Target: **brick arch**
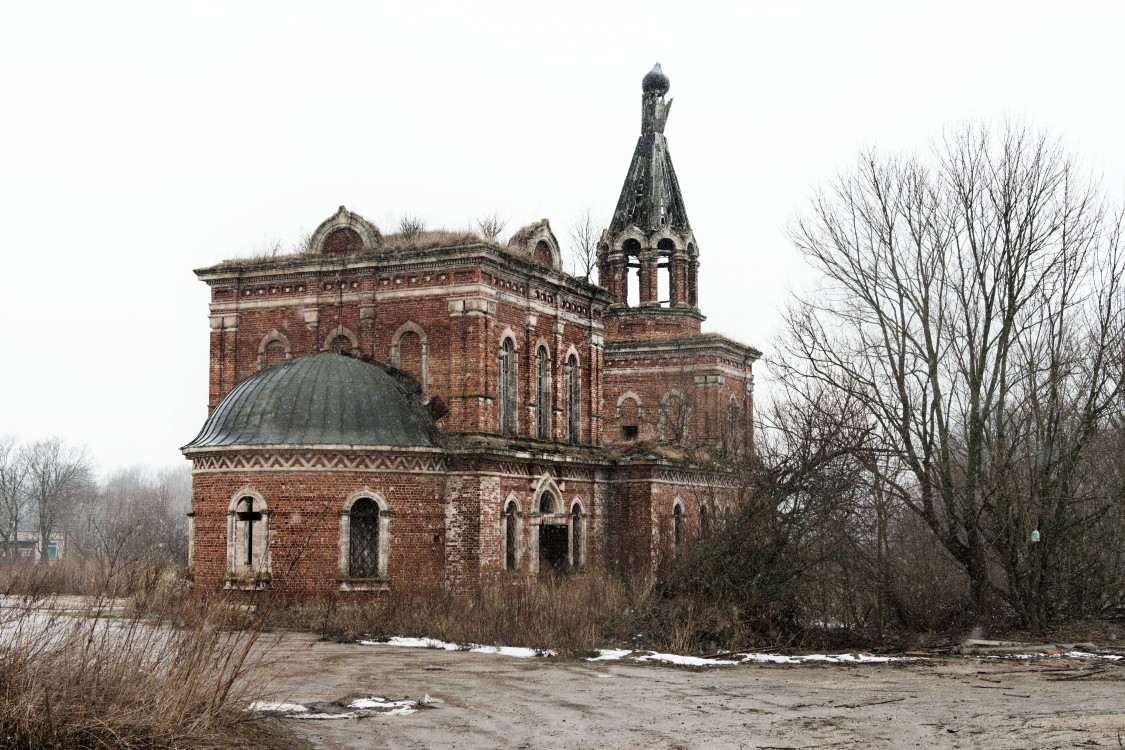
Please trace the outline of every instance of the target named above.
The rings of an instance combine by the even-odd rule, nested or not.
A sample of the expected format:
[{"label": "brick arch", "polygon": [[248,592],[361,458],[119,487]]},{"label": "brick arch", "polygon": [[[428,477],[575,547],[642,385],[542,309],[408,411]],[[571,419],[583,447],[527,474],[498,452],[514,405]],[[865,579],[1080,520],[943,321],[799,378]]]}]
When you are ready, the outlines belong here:
[{"label": "brick arch", "polygon": [[423,328],[412,321],[406,321],[393,333],[390,355],[391,364],[395,367],[406,371],[402,362],[401,341],[404,336],[412,334],[418,337],[420,346],[419,372],[417,377],[422,387],[423,394],[428,393],[428,338]]},{"label": "brick arch", "polygon": [[283,359],[289,359],[292,355],[292,349],[291,344],[287,336],[276,329],[274,329],[264,336],[258,348],[258,370],[275,362],[270,361],[270,353],[271,345],[276,343],[281,345],[283,349]]},{"label": "brick arch", "polygon": [[[312,253],[327,255],[367,251],[377,248],[381,242],[381,236],[377,227],[358,214],[347,210],[344,206],[340,206],[337,212],[320,224],[309,239],[308,248]],[[336,234],[340,230],[349,230],[343,234]],[[345,240],[340,247],[341,238]],[[333,241],[328,240],[333,236]]]},{"label": "brick arch", "polygon": [[636,405],[638,419],[643,419],[644,408],[641,396],[631,390],[625,392],[618,397],[615,408],[615,418],[621,419],[625,401],[633,401]]},{"label": "brick arch", "polygon": [[[619,235],[615,243],[615,249],[623,253],[636,252],[647,246],[647,237],[641,232],[634,228],[630,228]],[[625,246],[628,240],[635,240],[638,246],[637,248],[628,251]]]},{"label": "brick arch", "polygon": [[342,337],[347,338],[350,343],[351,350],[358,350],[359,346],[358,339],[354,333],[342,325],[339,325],[329,333],[325,339],[322,351],[331,351],[333,348],[333,344],[338,338]]}]

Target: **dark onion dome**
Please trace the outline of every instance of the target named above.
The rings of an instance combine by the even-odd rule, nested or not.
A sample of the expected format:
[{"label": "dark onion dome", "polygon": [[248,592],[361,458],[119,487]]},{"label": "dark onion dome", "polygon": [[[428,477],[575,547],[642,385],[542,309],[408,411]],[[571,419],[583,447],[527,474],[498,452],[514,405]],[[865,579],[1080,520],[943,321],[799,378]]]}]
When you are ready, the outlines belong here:
[{"label": "dark onion dome", "polygon": [[670,88],[670,80],[662,71],[660,64],[656,63],[652,69],[645,75],[642,81],[642,88],[644,93],[651,93],[661,96],[667,93]]},{"label": "dark onion dome", "polygon": [[377,365],[332,352],[327,352],[289,359],[258,371],[235,386],[214,409],[200,432],[184,450],[231,446],[325,445],[370,446],[433,446],[433,425],[425,408],[400,385],[396,378]]}]

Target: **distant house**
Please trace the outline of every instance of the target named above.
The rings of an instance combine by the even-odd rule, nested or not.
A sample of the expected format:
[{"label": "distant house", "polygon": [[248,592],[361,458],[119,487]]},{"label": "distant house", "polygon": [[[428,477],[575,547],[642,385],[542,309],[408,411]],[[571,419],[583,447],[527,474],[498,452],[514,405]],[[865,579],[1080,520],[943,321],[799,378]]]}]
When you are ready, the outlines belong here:
[{"label": "distant house", "polygon": [[65,535],[50,537],[45,552],[41,547],[41,539],[38,531],[30,530],[22,530],[17,532],[16,539],[0,545],[0,557],[7,559],[21,559],[35,561],[39,561],[45,553],[47,561],[53,561],[66,557],[67,539]]}]

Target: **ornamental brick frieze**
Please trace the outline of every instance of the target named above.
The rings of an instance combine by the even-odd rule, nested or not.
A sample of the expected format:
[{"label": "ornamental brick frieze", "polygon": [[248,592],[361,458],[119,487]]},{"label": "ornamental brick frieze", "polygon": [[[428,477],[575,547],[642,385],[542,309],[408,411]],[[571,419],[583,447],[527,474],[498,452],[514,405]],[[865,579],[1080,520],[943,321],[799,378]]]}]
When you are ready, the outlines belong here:
[{"label": "ornamental brick frieze", "polygon": [[394,473],[436,474],[446,472],[446,462],[444,456],[429,454],[386,454],[317,452],[310,451],[293,453],[255,452],[236,452],[193,456],[193,473],[232,471],[359,471]]}]

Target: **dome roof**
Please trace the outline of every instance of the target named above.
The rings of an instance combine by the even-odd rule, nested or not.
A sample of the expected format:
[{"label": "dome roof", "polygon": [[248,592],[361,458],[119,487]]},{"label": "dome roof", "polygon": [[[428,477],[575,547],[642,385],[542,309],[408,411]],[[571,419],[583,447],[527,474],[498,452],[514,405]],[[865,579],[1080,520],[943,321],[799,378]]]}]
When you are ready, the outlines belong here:
[{"label": "dome roof", "polygon": [[432,423],[425,408],[408,394],[393,376],[377,365],[335,353],[328,352],[288,359],[259,371],[236,385],[213,410],[200,432],[184,450],[224,446],[303,445],[403,446],[433,446]]},{"label": "dome roof", "polygon": [[642,80],[642,88],[644,93],[654,93],[657,95],[662,96],[667,93],[670,88],[670,80],[663,72],[659,63],[656,63],[652,69],[646,74]]}]

